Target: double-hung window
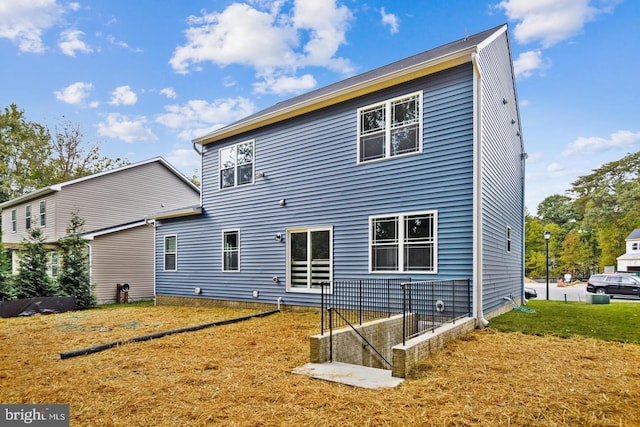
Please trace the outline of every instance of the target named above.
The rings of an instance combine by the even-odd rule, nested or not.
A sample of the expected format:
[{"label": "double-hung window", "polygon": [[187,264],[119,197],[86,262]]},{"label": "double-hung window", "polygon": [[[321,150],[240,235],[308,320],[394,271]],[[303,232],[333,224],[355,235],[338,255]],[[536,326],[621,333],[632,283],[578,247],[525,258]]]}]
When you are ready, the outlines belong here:
[{"label": "double-hung window", "polygon": [[31,228],[31,205],[27,205],[25,209],[25,227],[27,230]]},{"label": "double-hung window", "polygon": [[219,162],[220,188],[230,188],[253,183],[254,171],[254,141],[252,140],[219,149]]},{"label": "double-hung window", "polygon": [[15,233],[16,231],[17,233],[17,210],[13,209],[11,212],[11,231]]},{"label": "double-hung window", "polygon": [[365,162],[420,152],[422,148],[422,91],[358,109],[358,163]]},{"label": "double-hung window", "polygon": [[223,232],[223,247],[222,251],[223,257],[222,263],[223,271],[235,272],[240,271],[240,235],[239,230],[227,230]]},{"label": "double-hung window", "polygon": [[41,201],[39,204],[39,221],[40,227],[45,227],[46,225],[46,201]]},{"label": "double-hung window", "polygon": [[177,235],[168,235],[164,237],[164,271],[177,271]]},{"label": "double-hung window", "polygon": [[370,217],[370,272],[403,272],[437,273],[437,211],[428,211],[419,213],[377,216]]}]

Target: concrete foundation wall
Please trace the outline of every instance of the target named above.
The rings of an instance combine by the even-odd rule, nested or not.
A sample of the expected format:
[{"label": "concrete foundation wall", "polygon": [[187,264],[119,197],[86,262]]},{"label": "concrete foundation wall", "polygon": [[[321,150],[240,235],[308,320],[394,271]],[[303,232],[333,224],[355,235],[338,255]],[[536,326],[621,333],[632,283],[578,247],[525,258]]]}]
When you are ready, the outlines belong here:
[{"label": "concrete foundation wall", "polygon": [[444,348],[447,343],[454,340],[460,336],[470,332],[476,328],[476,319],[472,318],[459,319],[455,324],[446,324],[436,329],[432,332],[428,332],[410,340],[406,341],[405,345],[397,345],[392,348],[393,358],[392,376],[396,377],[405,378],[418,363],[432,354]]},{"label": "concrete foundation wall", "polygon": [[[353,364],[375,368],[388,369],[390,368],[371,347],[350,327],[346,327],[333,332],[333,361]],[[402,315],[397,315],[386,319],[376,320],[356,327],[356,330],[391,364],[393,354],[392,349],[395,344],[402,341],[402,330],[403,324]],[[315,335],[310,338],[311,363],[317,363],[330,362],[330,335],[328,331],[322,335]]]}]

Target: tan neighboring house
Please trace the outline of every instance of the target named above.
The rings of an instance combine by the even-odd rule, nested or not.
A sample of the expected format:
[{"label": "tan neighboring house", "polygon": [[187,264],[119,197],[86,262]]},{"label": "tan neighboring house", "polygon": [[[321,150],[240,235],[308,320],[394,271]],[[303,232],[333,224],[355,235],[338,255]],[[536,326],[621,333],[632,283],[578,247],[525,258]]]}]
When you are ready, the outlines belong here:
[{"label": "tan neighboring house", "polygon": [[626,239],[626,253],[617,258],[617,271],[640,272],[640,228],[638,229],[634,229],[630,235]]},{"label": "tan neighboring house", "polygon": [[55,276],[59,267],[58,241],[65,236],[72,213],[76,212],[85,221],[83,237],[88,240],[91,280],[94,292],[99,303],[107,303],[116,301],[116,284],[129,284],[129,301],[151,299],[155,297],[154,252],[154,228],[146,218],[149,214],[167,211],[198,211],[200,207],[200,191],[192,182],[160,156],[152,159],[44,188],[0,204],[2,219],[2,244],[12,252],[12,271],[18,272],[18,250],[31,227],[39,227],[43,229],[47,244],[51,250],[50,273]]}]

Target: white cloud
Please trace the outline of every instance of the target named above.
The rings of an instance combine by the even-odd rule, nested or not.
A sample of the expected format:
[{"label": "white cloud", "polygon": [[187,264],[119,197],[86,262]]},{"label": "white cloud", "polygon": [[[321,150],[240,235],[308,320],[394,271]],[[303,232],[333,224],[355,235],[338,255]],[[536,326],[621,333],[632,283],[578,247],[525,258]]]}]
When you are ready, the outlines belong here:
[{"label": "white cloud", "polygon": [[164,95],[165,96],[170,99],[174,99],[178,96],[177,95],[175,91],[172,87],[168,87],[160,90],[160,94]]},{"label": "white cloud", "polygon": [[137,102],[137,97],[136,93],[132,91],[129,85],[117,87],[112,93],[112,96],[109,102],[110,105],[135,105]]},{"label": "white cloud", "polygon": [[168,154],[166,156],[167,161],[178,169],[189,179],[195,172],[199,172],[201,165],[201,157],[190,147],[188,148],[176,148]]},{"label": "white cloud", "polygon": [[166,113],[157,116],[155,121],[169,128],[180,131],[178,137],[184,140],[190,140],[202,136],[211,131],[249,115],[256,111],[256,106],[248,99],[240,97],[235,98],[219,99],[211,103],[203,100],[191,100],[182,105],[169,105],[165,106]]},{"label": "white cloud", "polygon": [[617,149],[631,147],[640,145],[640,132],[633,132],[626,130],[621,130],[610,135],[609,139],[598,137],[580,137],[569,144],[562,154],[565,157],[581,153],[591,153],[607,151],[613,149]]},{"label": "white cloud", "polygon": [[551,67],[551,60],[543,58],[541,50],[522,52],[514,62],[514,70],[516,77],[522,77],[526,78],[531,76],[537,71],[542,71]]},{"label": "white cloud", "polygon": [[60,37],[60,41],[58,45],[60,49],[64,54],[72,57],[76,57],[76,52],[85,53],[89,53],[93,51],[85,42],[80,39],[85,33],[79,30],[71,29],[65,31],[61,33]]},{"label": "white cloud", "polygon": [[381,15],[382,23],[389,26],[390,32],[392,34],[398,33],[399,29],[399,19],[396,15],[391,13],[387,14],[385,11],[384,6],[380,11]]},{"label": "white cloud", "polygon": [[91,83],[81,82],[77,82],[68,86],[60,91],[54,91],[56,98],[60,101],[70,104],[76,105],[80,104],[88,97],[90,92],[93,88],[93,85]]},{"label": "white cloud", "polygon": [[153,133],[150,128],[146,126],[147,118],[142,116],[131,118],[119,113],[111,113],[106,116],[106,121],[102,122],[97,125],[99,135],[111,138],[118,138],[128,143],[132,143],[138,141],[157,141],[158,139]]},{"label": "white cloud", "polygon": [[[285,2],[273,2],[255,1],[250,4],[233,3],[221,12],[205,13],[200,16],[191,16],[188,21],[189,27],[185,32],[187,43],[176,48],[170,62],[175,72],[185,74],[200,67],[202,63],[210,62],[222,66],[237,64],[253,68],[257,78],[263,82],[256,87],[267,92],[274,92],[282,89],[266,89],[270,82],[283,83],[282,77],[290,77],[289,82],[300,82],[306,90],[309,79],[296,77],[297,69],[309,66],[320,66],[345,74],[353,73],[353,67],[349,60],[335,56],[338,49],[345,41],[345,35],[352,13],[345,7],[336,5],[335,0],[317,0],[311,1],[295,0],[292,11],[282,11]],[[289,88],[293,93],[301,91],[300,87]]]},{"label": "white cloud", "polygon": [[287,76],[279,77],[266,77],[265,81],[253,83],[254,91],[259,94],[275,94],[300,93],[312,89],[317,84],[315,79],[311,74],[306,74],[300,77],[291,77]]},{"label": "white cloud", "polygon": [[118,40],[112,35],[110,34],[106,36],[106,40],[112,45],[126,49],[132,52],[139,53],[143,52],[143,49],[130,47],[126,42]]},{"label": "white cloud", "polygon": [[351,74],[353,69],[348,60],[341,58],[333,58],[340,45],[346,42],[345,35],[352,15],[349,9],[344,6],[337,7],[335,0],[316,0],[312,1],[302,0],[296,0],[294,7],[293,25],[299,33],[308,33],[309,40],[303,48],[304,52],[300,60],[300,65],[322,66],[346,74]]},{"label": "white cloud", "polygon": [[24,52],[39,53],[43,53],[45,49],[42,39],[43,32],[51,28],[58,23],[64,11],[63,7],[54,0],[22,0],[18,1],[3,1],[0,7],[0,38],[7,38],[17,45],[20,51]]},{"label": "white cloud", "polygon": [[594,20],[599,14],[611,12],[621,0],[601,0],[596,2],[589,0],[503,0],[495,7],[504,11],[509,20],[518,22],[513,31],[516,41],[522,44],[540,42],[544,48],[549,47],[576,35],[582,31],[585,24]]}]

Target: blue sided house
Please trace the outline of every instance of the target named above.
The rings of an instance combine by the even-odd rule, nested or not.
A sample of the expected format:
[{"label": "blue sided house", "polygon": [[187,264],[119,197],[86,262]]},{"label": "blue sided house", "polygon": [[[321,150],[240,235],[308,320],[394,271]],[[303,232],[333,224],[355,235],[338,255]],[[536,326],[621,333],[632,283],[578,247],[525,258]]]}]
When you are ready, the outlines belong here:
[{"label": "blue sided house", "polygon": [[481,322],[511,308],[504,297],[523,298],[524,151],[508,28],[504,25],[464,38],[279,103],[193,141],[202,158],[201,205],[154,216],[156,235],[156,296],[158,304],[260,303],[310,307],[320,305],[320,283],[356,279],[409,279],[413,281],[465,279],[470,283],[471,315]]}]

